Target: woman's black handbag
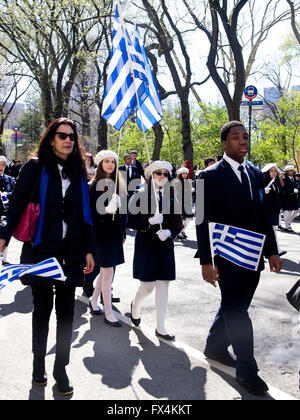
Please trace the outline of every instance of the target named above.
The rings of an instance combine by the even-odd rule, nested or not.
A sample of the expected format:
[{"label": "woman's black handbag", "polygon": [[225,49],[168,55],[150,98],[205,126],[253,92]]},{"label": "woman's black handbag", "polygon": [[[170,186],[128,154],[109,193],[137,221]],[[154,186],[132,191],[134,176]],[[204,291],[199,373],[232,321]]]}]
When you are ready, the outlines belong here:
[{"label": "woman's black handbag", "polygon": [[299,313],[300,309],[300,279],[299,279],[289,292],[286,295],[289,302]]}]

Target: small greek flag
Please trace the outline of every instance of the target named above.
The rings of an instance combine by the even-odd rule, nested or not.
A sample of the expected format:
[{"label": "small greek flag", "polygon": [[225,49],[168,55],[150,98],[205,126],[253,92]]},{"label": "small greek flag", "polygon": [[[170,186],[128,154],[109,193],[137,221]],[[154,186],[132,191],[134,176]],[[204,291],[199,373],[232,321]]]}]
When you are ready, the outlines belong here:
[{"label": "small greek flag", "polygon": [[0,270],[0,290],[7,286],[10,283],[26,274],[30,274],[47,278],[58,280],[64,282],[66,279],[62,268],[56,258],[50,258],[48,259],[36,264],[11,264],[2,266]]},{"label": "small greek flag", "polygon": [[244,268],[257,271],[262,253],[265,240],[265,235],[235,227],[216,223],[209,223],[210,240],[212,256],[220,255],[222,257]]},{"label": "small greek flag", "polygon": [[1,192],[1,197],[4,208],[6,208],[8,205],[9,201],[7,197],[7,193],[5,192]]},{"label": "small greek flag", "polygon": [[139,30],[136,24],[135,35],[135,40],[134,44],[136,52],[141,62],[143,62],[145,68],[148,81],[149,91],[149,95],[144,99],[140,100],[140,111],[138,108],[136,113],[137,123],[142,131],[142,125],[143,124],[145,133],[160,120],[161,120],[163,113],[160,99],[158,90],[153,73],[152,72],[145,48],[142,41]]},{"label": "small greek flag", "polygon": [[[138,97],[142,100],[149,95],[148,82],[144,63],[137,54],[127,31],[124,32],[119,16],[118,7],[116,7],[115,19],[114,23],[112,45],[112,50],[108,70],[108,74],[102,109],[102,117],[111,125],[119,131],[137,105],[136,88]],[[126,45],[126,39],[129,50],[134,76],[132,75]]]}]

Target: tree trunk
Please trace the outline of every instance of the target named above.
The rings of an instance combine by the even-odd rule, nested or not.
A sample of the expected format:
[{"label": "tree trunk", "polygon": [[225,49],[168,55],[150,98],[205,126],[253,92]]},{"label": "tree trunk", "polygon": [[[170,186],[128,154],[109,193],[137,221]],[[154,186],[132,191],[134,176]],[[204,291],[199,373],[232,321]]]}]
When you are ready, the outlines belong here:
[{"label": "tree trunk", "polygon": [[191,138],[190,115],[190,109],[188,99],[189,95],[189,91],[188,90],[185,94],[181,94],[180,96],[181,102],[181,108],[182,130],[182,142],[184,154],[184,160],[189,160],[191,164],[192,168],[193,166],[193,146],[191,142]]},{"label": "tree trunk", "polygon": [[98,133],[98,139],[97,152],[101,151],[102,150],[106,150],[108,146],[107,143],[107,124],[105,120],[100,115],[100,121],[99,121],[97,133]]},{"label": "tree trunk", "polygon": [[159,160],[160,158],[160,153],[163,141],[164,134],[163,131],[161,124],[159,122],[152,127],[154,128],[152,128],[155,135],[155,142],[153,154],[152,158],[153,162],[155,160]]}]

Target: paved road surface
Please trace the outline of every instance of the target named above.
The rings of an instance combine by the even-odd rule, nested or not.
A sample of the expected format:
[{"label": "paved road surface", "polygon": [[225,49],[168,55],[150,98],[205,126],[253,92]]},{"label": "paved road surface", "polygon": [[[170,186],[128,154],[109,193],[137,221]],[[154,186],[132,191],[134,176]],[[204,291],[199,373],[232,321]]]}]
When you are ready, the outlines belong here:
[{"label": "paved road surface", "polygon": [[[198,260],[193,259],[196,247],[195,229],[192,223],[188,229],[188,241],[176,243],[177,280],[171,284],[170,291],[167,328],[178,338],[173,344],[158,340],[154,335],[155,325],[154,295],[147,300],[142,315],[142,328],[136,328],[131,325],[128,316],[130,305],[139,283],[132,278],[133,232],[129,232],[125,247],[126,263],[118,268],[114,284],[114,294],[121,296],[121,303],[114,305],[117,316],[125,323],[121,329],[115,329],[104,324],[102,317],[92,317],[87,307],[87,300],[78,288],[71,359],[68,371],[75,390],[72,400],[88,399],[109,400],[172,400],[299,399],[300,317],[286,301],[285,294],[300,276],[299,252],[300,248],[300,236],[283,233],[279,234],[281,246],[289,252],[284,258],[284,268],[281,274],[274,274],[265,269],[250,311],[255,331],[255,350],[261,375],[270,385],[269,396],[256,398],[244,391],[234,380],[235,370],[216,363],[209,363],[202,354],[207,334],[219,304],[220,292],[202,280]],[[55,346],[55,314],[51,319],[51,325],[46,363],[49,383],[44,390],[31,385],[32,356],[30,352],[31,344],[31,316],[32,306],[30,288],[23,287],[18,281],[0,293],[0,399],[61,399],[56,391],[52,374]],[[9,248],[9,261],[18,263],[21,244],[13,240]],[[294,229],[300,233],[300,224],[293,224]]]}]

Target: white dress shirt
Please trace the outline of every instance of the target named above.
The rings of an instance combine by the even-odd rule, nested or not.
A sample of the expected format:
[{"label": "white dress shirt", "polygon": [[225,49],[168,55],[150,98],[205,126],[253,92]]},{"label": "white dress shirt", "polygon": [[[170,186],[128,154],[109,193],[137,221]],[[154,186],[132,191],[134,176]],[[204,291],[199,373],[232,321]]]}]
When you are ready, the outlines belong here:
[{"label": "white dress shirt", "polygon": [[[57,164],[61,178],[62,182],[62,197],[64,198],[67,190],[70,185],[70,179],[68,178],[63,178],[62,173],[62,171],[63,167],[59,164]],[[63,240],[66,236],[67,230],[67,225],[63,219]]]},{"label": "white dress shirt", "polygon": [[241,163],[238,162],[229,157],[226,153],[224,153],[223,158],[225,160],[229,163],[232,169],[238,178],[241,183],[242,183],[241,171],[238,169],[241,164],[244,168],[244,172],[246,175],[248,179],[250,187],[251,194],[252,200],[253,198],[252,186],[251,183],[250,178],[248,173],[246,160],[244,159],[245,160]]}]

